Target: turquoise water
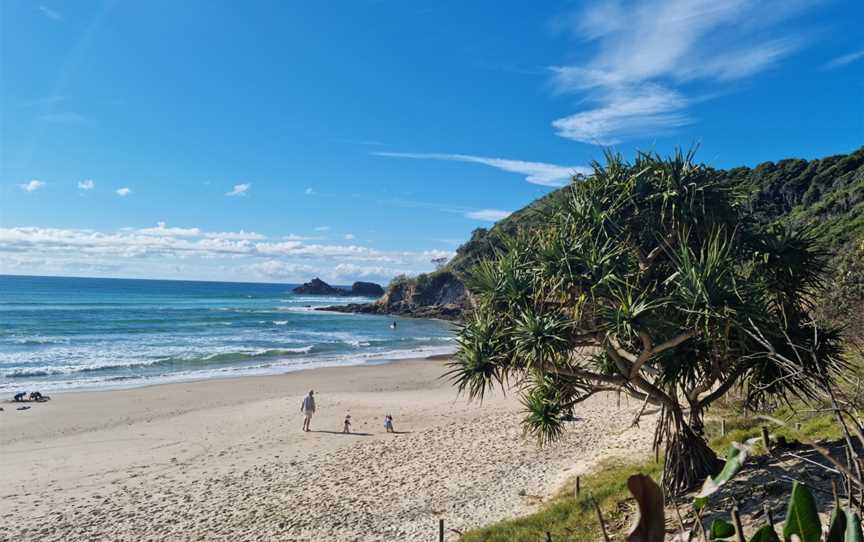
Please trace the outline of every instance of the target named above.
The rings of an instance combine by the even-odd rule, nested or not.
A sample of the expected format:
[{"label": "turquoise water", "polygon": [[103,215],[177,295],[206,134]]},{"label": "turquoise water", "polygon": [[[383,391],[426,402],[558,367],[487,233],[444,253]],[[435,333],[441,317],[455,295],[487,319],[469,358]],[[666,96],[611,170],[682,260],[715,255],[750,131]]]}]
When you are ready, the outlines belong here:
[{"label": "turquoise water", "polygon": [[294,285],[112,279],[0,276],[0,392],[62,389],[136,386],[155,383],[252,374],[271,374],[316,367],[361,364],[453,352],[451,325],[440,321],[320,312],[313,307],[369,300],[365,298],[299,296],[292,293]]}]

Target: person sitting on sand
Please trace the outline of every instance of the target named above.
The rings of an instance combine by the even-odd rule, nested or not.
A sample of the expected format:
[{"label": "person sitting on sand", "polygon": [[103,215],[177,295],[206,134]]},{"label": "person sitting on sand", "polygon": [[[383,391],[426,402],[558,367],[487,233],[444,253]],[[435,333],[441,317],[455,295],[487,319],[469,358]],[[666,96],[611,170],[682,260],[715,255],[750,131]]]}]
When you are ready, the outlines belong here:
[{"label": "person sitting on sand", "polygon": [[301,412],[304,414],[303,431],[307,432],[310,431],[310,424],[312,415],[316,412],[316,407],[314,397],[314,391],[310,390],[308,394],[304,399],[301,405]]},{"label": "person sitting on sand", "polygon": [[15,402],[20,402],[24,401],[27,394],[27,392],[20,392],[16,394],[15,393],[13,400]]},{"label": "person sitting on sand", "polygon": [[343,433],[350,433],[351,421],[350,422],[351,417],[349,413],[345,418],[343,428]]},{"label": "person sitting on sand", "polygon": [[394,433],[395,432],[393,426],[393,417],[388,413],[385,417],[384,421],[384,425],[386,432],[390,433]]},{"label": "person sitting on sand", "polygon": [[39,402],[46,401],[48,398],[42,394],[38,391],[37,391],[30,393],[30,400]]}]

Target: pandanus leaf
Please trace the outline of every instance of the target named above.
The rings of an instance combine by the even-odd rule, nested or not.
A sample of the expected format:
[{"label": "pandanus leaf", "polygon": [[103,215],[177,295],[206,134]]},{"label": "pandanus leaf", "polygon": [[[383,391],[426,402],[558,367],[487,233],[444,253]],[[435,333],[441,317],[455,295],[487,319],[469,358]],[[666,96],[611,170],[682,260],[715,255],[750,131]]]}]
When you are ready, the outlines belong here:
[{"label": "pandanus leaf", "polygon": [[735,527],[730,523],[721,519],[715,519],[712,523],[708,533],[708,537],[710,541],[721,540],[732,537],[735,533]]},{"label": "pandanus leaf", "polygon": [[637,502],[639,511],[637,520],[627,537],[627,542],[663,542],[665,534],[665,514],[663,493],[659,486],[648,476],[639,474],[628,477],[627,485],[629,490]]},{"label": "pandanus leaf", "polygon": [[829,532],[825,542],[845,542],[846,523],[846,515],[841,509],[835,509],[832,514],[830,522]]},{"label": "pandanus leaf", "polygon": [[844,542],[862,542],[864,535],[862,532],[861,520],[858,514],[848,509],[844,509],[844,513],[846,520],[846,529]]},{"label": "pandanus leaf", "polygon": [[811,492],[807,488],[796,481],[793,485],[783,531],[784,540],[791,541],[793,535],[797,535],[801,542],[820,542],[821,536],[821,527],[816,504]]},{"label": "pandanus leaf", "polygon": [[749,542],[780,542],[778,537],[772,526],[766,525],[762,527],[751,537]]},{"label": "pandanus leaf", "polygon": [[694,500],[694,507],[698,510],[702,509],[707,502],[707,497],[716,492],[739,472],[750,453],[753,445],[759,439],[750,439],[744,443],[732,442],[727,451],[724,467],[718,475],[714,477],[708,477],[703,484],[702,488]]}]

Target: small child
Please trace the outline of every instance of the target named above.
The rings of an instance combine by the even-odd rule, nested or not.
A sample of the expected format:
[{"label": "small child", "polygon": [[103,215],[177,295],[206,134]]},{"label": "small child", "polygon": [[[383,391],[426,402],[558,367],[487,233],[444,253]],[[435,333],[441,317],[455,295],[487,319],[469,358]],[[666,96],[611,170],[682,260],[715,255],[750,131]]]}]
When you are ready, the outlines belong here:
[{"label": "small child", "polygon": [[343,433],[350,433],[351,422],[350,421],[351,417],[349,413],[345,418],[343,428]]},{"label": "small child", "polygon": [[384,424],[385,429],[388,433],[392,433],[394,432],[393,425],[393,417],[389,414],[385,415]]}]

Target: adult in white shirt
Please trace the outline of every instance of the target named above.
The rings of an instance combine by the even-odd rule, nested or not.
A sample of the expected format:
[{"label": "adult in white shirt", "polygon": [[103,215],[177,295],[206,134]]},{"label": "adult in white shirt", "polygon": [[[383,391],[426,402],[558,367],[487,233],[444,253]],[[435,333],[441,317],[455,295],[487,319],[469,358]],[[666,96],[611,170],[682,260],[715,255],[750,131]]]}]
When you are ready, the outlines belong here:
[{"label": "adult in white shirt", "polygon": [[312,415],[316,412],[316,407],[314,397],[314,391],[310,390],[307,396],[303,400],[301,407],[301,411],[304,415],[303,430],[305,432],[311,431],[309,427]]}]

